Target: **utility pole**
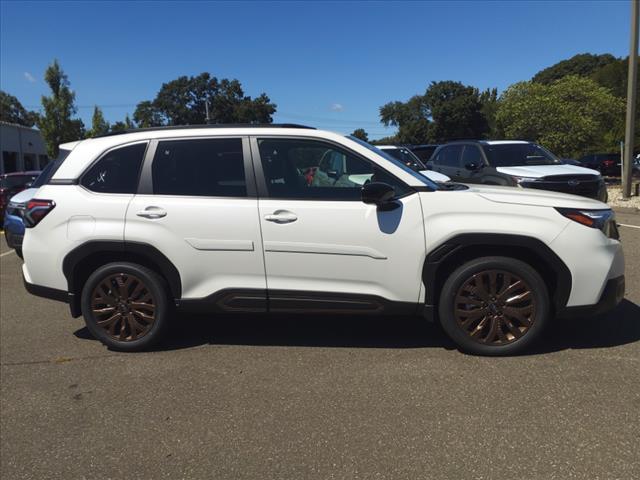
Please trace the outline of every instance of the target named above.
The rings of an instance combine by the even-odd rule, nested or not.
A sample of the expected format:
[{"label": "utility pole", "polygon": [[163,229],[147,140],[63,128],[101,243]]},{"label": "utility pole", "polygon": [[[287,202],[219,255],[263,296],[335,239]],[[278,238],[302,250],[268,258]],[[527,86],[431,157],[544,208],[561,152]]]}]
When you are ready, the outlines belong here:
[{"label": "utility pole", "polygon": [[639,5],[639,0],[631,0],[631,33],[630,48],[628,64],[628,78],[627,101],[626,119],[625,142],[625,152],[623,164],[623,198],[629,198],[631,194],[632,170],[634,147],[635,121],[636,99],[638,47]]}]

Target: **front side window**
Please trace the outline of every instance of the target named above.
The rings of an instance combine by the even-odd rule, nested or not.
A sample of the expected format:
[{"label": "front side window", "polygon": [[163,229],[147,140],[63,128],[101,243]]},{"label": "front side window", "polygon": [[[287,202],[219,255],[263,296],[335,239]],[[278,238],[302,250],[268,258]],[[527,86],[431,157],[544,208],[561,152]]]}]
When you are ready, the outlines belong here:
[{"label": "front side window", "polygon": [[147,144],[145,143],[140,143],[123,147],[113,149],[108,152],[84,174],[80,182],[84,187],[92,191],[100,193],[108,193],[131,194],[136,193],[140,169],[144,156]]},{"label": "front side window", "polygon": [[261,160],[269,195],[278,198],[340,200],[360,200],[362,186],[369,182],[384,182],[393,186],[398,197],[410,192],[410,188],[387,172],[366,160],[331,144],[315,140],[277,139],[258,139]]},{"label": "front side window", "polygon": [[463,152],[462,159],[462,165],[465,166],[472,164],[479,166],[484,163],[482,157],[481,153],[478,147],[471,145],[466,145]]},{"label": "front side window", "polygon": [[439,166],[460,168],[460,159],[463,147],[460,144],[455,146],[450,146],[442,148],[436,155],[434,159],[434,163]]},{"label": "front side window", "polygon": [[153,190],[155,194],[174,195],[225,197],[246,197],[247,193],[242,145],[242,140],[238,138],[223,138],[219,139],[195,139],[162,141],[158,144],[152,166]]}]

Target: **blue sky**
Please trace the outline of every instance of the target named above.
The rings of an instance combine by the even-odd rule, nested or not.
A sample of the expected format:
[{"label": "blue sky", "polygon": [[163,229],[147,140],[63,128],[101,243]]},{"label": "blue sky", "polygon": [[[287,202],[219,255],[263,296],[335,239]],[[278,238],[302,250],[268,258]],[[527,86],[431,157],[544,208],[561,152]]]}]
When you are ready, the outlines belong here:
[{"label": "blue sky", "polygon": [[42,75],[54,57],[59,60],[77,94],[78,114],[89,127],[93,105],[101,105],[108,121],[122,120],[127,113],[132,114],[138,101],[154,98],[162,83],[183,75],[195,75],[207,70],[216,76],[240,79],[246,94],[255,96],[265,91],[279,107],[274,121],[302,123],[346,133],[363,126],[374,139],[393,132],[379,124],[378,110],[386,101],[403,100],[424,91],[431,81],[455,80],[481,88],[496,87],[501,91],[513,82],[527,79],[546,66],[579,53],[611,53],[618,57],[628,55],[630,1],[500,2],[496,1],[402,2],[17,2],[0,1],[0,88],[18,97],[24,105],[36,109],[47,90]]}]

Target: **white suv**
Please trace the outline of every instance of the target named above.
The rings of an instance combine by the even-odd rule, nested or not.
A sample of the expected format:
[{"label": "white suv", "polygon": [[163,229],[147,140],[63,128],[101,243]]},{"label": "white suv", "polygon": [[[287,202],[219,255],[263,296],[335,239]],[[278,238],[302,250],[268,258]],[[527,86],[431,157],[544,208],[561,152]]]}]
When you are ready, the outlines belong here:
[{"label": "white suv", "polygon": [[[70,154],[25,208],[24,275],[26,288],[34,294],[68,302],[74,317],[83,315],[90,331],[111,349],[139,350],[158,342],[175,309],[215,312],[293,312],[297,313],[419,315],[438,322],[463,351],[491,355],[512,354],[528,346],[554,317],[604,311],[619,303],[624,293],[624,260],[612,211],[603,203],[583,197],[517,188],[436,184],[362,141],[337,134],[293,125],[176,127],[142,130],[62,145]],[[339,171],[326,166],[329,159],[343,158]]]}]

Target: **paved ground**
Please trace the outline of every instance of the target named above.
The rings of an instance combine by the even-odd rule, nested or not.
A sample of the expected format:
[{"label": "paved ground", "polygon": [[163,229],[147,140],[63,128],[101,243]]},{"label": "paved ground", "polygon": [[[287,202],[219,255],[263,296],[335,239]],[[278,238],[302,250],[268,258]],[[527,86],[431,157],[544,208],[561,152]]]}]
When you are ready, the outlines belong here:
[{"label": "paved ground", "polygon": [[[340,478],[591,479],[640,479],[640,229],[621,227],[627,258],[627,301],[606,317],[561,323],[548,332],[540,348],[527,356],[499,359],[469,357],[456,351],[437,328],[412,320],[279,318],[268,320],[257,318],[233,319],[182,318],[165,350],[140,354],[111,353],[89,337],[80,319],[72,320],[63,304],[27,296],[21,284],[18,258],[1,246],[0,396],[1,475],[3,479],[37,478],[233,479],[238,478]],[[640,215],[619,215],[620,223],[640,226]]]}]

